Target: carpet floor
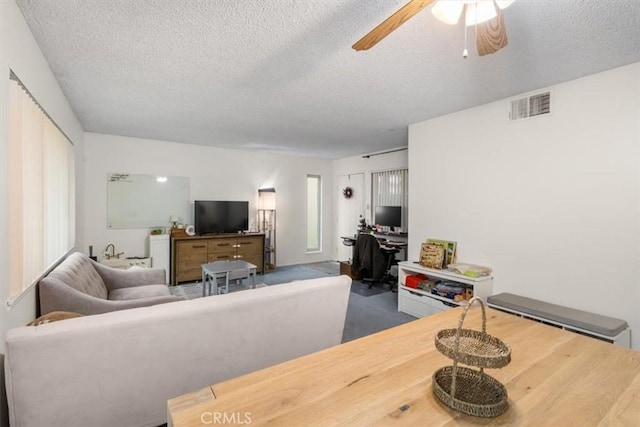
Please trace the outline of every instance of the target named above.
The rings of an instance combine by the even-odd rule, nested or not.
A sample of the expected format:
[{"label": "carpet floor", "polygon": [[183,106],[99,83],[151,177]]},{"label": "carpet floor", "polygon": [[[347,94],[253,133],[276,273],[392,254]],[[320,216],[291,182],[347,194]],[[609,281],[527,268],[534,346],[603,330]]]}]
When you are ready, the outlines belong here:
[{"label": "carpet floor", "polygon": [[[172,295],[180,296],[186,299],[190,299],[199,298],[203,296],[202,282],[195,282],[169,287]],[[229,293],[252,289],[249,280],[245,280],[242,282],[231,282],[229,286]],[[256,288],[268,286],[263,283],[258,283],[260,279],[256,279]],[[222,293],[223,285],[220,288]]]},{"label": "carpet floor", "polygon": [[[369,284],[354,280],[352,283],[344,329],[342,342],[346,342],[411,321],[417,318],[398,311],[397,293],[391,292],[392,286],[388,284],[376,284],[369,290]],[[279,267],[272,271],[256,277],[256,287],[270,286],[290,282],[294,280],[301,280],[326,277],[332,275],[339,275],[339,263],[332,261]],[[202,285],[199,281],[170,287],[173,294],[189,299],[202,297]],[[237,292],[251,289],[249,279],[230,284],[229,292]]]}]

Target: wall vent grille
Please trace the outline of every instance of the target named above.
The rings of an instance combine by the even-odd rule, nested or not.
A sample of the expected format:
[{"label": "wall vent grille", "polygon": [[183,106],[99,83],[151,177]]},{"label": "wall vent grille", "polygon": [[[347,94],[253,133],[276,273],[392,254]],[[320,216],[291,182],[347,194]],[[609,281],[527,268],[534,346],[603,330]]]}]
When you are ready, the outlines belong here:
[{"label": "wall vent grille", "polygon": [[508,116],[508,121],[515,121],[538,116],[550,114],[551,110],[551,92],[546,92],[510,101],[509,103]]}]

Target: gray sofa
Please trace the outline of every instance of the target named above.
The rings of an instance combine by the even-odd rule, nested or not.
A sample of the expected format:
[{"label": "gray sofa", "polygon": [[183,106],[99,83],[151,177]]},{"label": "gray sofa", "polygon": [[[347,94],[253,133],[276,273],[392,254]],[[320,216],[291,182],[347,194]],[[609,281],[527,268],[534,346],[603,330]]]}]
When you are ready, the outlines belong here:
[{"label": "gray sofa", "polygon": [[351,279],[346,276],[329,276],[325,278],[301,281],[209,297],[82,317],[34,326],[10,329],[6,337],[5,376],[11,427],[157,426],[166,422],[167,400],[237,376],[279,363],[341,343],[350,289]]},{"label": "gray sofa", "polygon": [[110,267],[97,263],[84,254],[77,252],[69,255],[66,259],[38,283],[41,315],[56,311],[63,311],[74,312],[87,315],[153,305],[181,300],[176,296],[172,296],[168,287],[165,283],[165,269],[145,269],[125,270]]}]

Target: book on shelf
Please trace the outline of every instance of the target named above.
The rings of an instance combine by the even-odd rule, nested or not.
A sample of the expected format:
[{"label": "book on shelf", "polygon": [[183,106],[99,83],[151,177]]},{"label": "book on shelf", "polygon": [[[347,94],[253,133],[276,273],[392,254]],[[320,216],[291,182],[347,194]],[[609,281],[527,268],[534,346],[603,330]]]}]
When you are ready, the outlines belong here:
[{"label": "book on shelf", "polygon": [[448,265],[454,263],[456,258],[456,254],[457,242],[439,239],[428,238],[426,243],[438,245],[442,247],[444,251],[444,259],[442,264],[440,268],[446,269]]},{"label": "book on shelf", "polygon": [[445,250],[443,246],[437,244],[424,242],[421,247],[420,264],[425,267],[432,268],[441,269],[445,258]]}]

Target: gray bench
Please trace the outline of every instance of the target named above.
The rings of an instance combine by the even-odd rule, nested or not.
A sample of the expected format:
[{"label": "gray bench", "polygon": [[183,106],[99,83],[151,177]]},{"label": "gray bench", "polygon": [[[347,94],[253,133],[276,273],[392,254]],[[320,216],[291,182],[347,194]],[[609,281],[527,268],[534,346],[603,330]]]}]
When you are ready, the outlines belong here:
[{"label": "gray bench", "polygon": [[625,347],[631,348],[631,333],[627,323],[623,320],[566,307],[508,293],[501,293],[487,298],[487,306],[525,317],[535,319],[576,332],[610,342]]}]

